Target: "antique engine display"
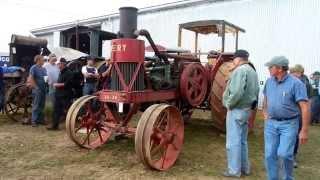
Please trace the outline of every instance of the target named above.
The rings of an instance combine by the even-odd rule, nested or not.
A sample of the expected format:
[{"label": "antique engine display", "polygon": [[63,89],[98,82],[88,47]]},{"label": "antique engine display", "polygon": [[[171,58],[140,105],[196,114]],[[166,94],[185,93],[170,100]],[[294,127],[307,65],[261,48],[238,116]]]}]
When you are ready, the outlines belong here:
[{"label": "antique engine display", "polygon": [[[112,67],[111,74],[112,80],[110,89],[104,89],[98,92],[93,96],[84,96],[75,101],[68,110],[66,121],[67,134],[74,143],[83,148],[94,149],[100,147],[114,136],[126,136],[135,138],[135,151],[140,161],[147,167],[157,170],[166,170],[174,165],[182,149],[184,138],[184,119],[190,118],[193,109],[203,107],[215,93],[215,98],[220,99],[223,88],[219,83],[226,80],[224,77],[218,77],[219,81],[214,82],[219,88],[217,94],[209,82],[214,80],[216,75],[221,75],[219,69],[224,63],[232,59],[232,53],[219,53],[216,65],[208,70],[200,63],[200,59],[191,53],[180,53],[180,51],[160,51],[147,30],[137,30],[137,9],[133,7],[122,7],[120,11],[120,29],[117,39],[112,39],[111,62]],[[140,36],[145,38],[149,43],[155,55],[154,57],[145,57],[145,41],[136,38]],[[139,111],[143,111],[136,127],[130,124],[133,115]],[[225,23],[223,20],[209,25],[215,27],[216,23]],[[205,108],[210,109],[209,103]],[[211,102],[216,103],[216,99]],[[199,25],[195,23],[193,26]],[[240,30],[232,26],[236,30]]]}]

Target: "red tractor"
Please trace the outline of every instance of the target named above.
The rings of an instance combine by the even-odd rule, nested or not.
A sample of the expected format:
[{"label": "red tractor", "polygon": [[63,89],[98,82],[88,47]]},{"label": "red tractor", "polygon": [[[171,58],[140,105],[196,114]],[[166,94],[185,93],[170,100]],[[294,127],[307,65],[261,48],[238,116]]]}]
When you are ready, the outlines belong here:
[{"label": "red tractor", "polygon": [[[167,170],[175,163],[182,149],[184,138],[184,119],[189,119],[194,108],[211,109],[219,127],[224,130],[225,118],[225,110],[221,103],[222,95],[230,69],[232,69],[232,63],[228,63],[233,57],[232,53],[220,52],[213,54],[208,58],[215,58],[214,63],[206,67],[202,65],[198,56],[201,52],[196,54],[180,49],[172,50],[156,46],[147,30],[137,30],[137,9],[132,7],[120,8],[120,29],[117,39],[112,39],[111,62],[112,66],[111,75],[111,88],[101,90],[93,96],[84,96],[75,101],[69,109],[66,118],[67,133],[71,140],[81,147],[90,149],[94,149],[104,144],[113,137],[124,136],[134,137],[136,154],[144,165],[154,170]],[[193,30],[196,34],[221,33],[224,47],[224,35],[228,32],[239,32],[244,30],[224,21],[200,21],[180,25],[179,36],[179,42],[181,42],[181,29]],[[145,41],[136,38],[140,36],[145,37],[149,43],[154,55],[150,57],[145,56]],[[130,120],[140,118],[136,127]]]}]

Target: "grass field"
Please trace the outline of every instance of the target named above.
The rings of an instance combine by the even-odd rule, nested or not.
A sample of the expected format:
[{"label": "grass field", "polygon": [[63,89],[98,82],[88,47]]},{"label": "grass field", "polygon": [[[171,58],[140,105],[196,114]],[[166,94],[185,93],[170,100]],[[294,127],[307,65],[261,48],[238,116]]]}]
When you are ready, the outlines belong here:
[{"label": "grass field", "polygon": [[[42,126],[35,128],[18,124],[7,119],[4,115],[0,115],[0,180],[15,179],[41,180],[62,179],[71,180],[108,179],[182,179],[186,180],[191,179],[224,179],[221,175],[226,166],[225,143],[225,137],[212,127],[209,113],[195,112],[191,122],[186,126],[185,135],[185,142],[183,150],[176,164],[169,171],[163,172],[152,171],[143,167],[138,161],[134,151],[134,139],[115,141],[111,141],[99,149],[91,151],[79,148],[68,139],[65,130],[54,132],[49,132]],[[312,180],[320,179],[320,126],[312,126],[310,129],[310,139],[308,144],[301,147],[298,159],[300,167],[294,171],[296,179]],[[249,155],[252,166],[252,175],[241,179],[265,179],[265,172],[263,164],[263,121],[258,119],[256,122],[256,128],[254,132],[249,135]]]}]

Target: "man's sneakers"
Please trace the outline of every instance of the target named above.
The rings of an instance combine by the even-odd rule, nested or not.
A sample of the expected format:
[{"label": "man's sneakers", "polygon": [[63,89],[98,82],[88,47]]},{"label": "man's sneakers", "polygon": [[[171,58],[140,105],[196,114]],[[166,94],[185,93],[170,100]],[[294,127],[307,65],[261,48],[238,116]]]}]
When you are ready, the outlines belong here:
[{"label": "man's sneakers", "polygon": [[234,174],[232,174],[227,171],[225,171],[225,173],[224,171],[222,175],[225,177],[236,178],[240,178],[241,175],[239,174],[240,175]]},{"label": "man's sneakers", "polygon": [[227,171],[225,171],[225,173],[224,171],[222,175],[225,177],[236,178],[240,178],[241,175],[242,175],[247,176],[251,175],[251,173],[249,171],[245,172],[246,171],[241,171],[241,174],[240,173],[238,174],[232,174]]},{"label": "man's sneakers", "polygon": [[32,127],[38,127],[38,124],[33,122],[31,124]]},{"label": "man's sneakers", "polygon": [[298,168],[298,165],[296,157],[294,157],[293,162],[293,164],[294,168]]}]

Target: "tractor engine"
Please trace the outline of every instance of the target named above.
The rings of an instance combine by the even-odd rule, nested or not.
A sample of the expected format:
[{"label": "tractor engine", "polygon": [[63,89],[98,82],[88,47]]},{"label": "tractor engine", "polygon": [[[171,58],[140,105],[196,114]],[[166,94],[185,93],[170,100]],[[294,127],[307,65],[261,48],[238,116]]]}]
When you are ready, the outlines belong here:
[{"label": "tractor engine", "polygon": [[[112,40],[111,45],[111,61],[113,62],[114,68],[112,68],[111,76],[113,77],[111,84],[111,90],[118,91],[140,91],[145,89],[144,76],[144,64],[145,48],[144,41],[136,39],[138,37],[134,33],[137,28],[137,9],[133,7],[124,7],[120,9],[120,30],[118,33],[118,39]],[[123,77],[119,77],[119,75],[123,75]]]},{"label": "tractor engine", "polygon": [[[137,9],[133,7],[124,7],[120,9],[120,30],[118,34],[118,39],[112,40],[111,45],[112,46],[111,53],[111,61],[113,62],[114,66],[111,73],[112,79],[111,86],[111,90],[116,91],[142,91],[146,88],[145,75],[150,79],[151,87],[155,90],[165,90],[174,87],[176,83],[171,78],[171,70],[172,68],[168,60],[161,56],[159,52],[156,49],[153,41],[149,33],[145,30],[137,31]],[[140,35],[145,36],[148,40],[155,50],[156,56],[152,57],[145,57],[145,45],[143,40],[135,39]],[[119,75],[123,75],[123,77],[119,77]]]},{"label": "tractor engine", "polygon": [[172,79],[172,72],[171,74],[172,65],[161,62],[159,58],[155,57],[153,58],[147,58],[145,59],[149,61],[146,61],[145,66],[146,73],[151,81],[152,89],[157,90],[166,90],[175,87],[175,84],[173,80]]}]

